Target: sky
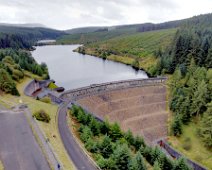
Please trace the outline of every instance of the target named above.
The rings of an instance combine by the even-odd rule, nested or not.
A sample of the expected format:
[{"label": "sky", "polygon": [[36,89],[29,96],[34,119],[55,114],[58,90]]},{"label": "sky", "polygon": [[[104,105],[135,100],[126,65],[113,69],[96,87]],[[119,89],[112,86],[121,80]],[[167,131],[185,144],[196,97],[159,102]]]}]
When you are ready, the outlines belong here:
[{"label": "sky", "polygon": [[108,26],[126,24],[142,23],[149,22],[158,23],[173,20],[181,19],[191,17],[195,15],[203,14],[212,12],[212,0],[0,0],[0,23],[39,23],[49,27],[62,30],[74,28],[78,27],[91,26]]}]

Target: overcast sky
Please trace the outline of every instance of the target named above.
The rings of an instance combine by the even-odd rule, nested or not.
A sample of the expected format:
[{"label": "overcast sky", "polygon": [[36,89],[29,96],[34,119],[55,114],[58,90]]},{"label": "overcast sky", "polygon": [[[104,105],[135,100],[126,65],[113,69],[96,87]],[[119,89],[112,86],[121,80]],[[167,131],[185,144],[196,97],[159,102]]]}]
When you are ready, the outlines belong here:
[{"label": "overcast sky", "polygon": [[137,23],[152,22],[157,23],[172,20],[185,18],[201,14],[208,13],[212,12],[212,0],[0,0],[0,23],[38,23],[43,24],[49,27],[60,29],[68,29],[77,27],[90,26],[99,26]]}]

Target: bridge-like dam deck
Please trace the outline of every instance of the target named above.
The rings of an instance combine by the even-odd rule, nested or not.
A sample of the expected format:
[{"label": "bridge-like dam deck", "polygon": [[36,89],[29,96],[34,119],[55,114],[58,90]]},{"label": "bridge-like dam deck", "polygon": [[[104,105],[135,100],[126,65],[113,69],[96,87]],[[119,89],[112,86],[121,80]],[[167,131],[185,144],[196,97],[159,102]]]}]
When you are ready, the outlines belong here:
[{"label": "bridge-like dam deck", "polygon": [[88,111],[94,114],[101,119],[108,119],[112,122],[118,122],[123,130],[126,131],[130,129],[134,134],[143,136],[146,142],[151,143],[156,140],[167,136],[167,122],[168,114],[166,110],[166,88],[162,83],[157,85],[152,85],[131,88],[127,88],[104,92],[99,94],[92,95],[81,98],[77,100],[77,103]]}]

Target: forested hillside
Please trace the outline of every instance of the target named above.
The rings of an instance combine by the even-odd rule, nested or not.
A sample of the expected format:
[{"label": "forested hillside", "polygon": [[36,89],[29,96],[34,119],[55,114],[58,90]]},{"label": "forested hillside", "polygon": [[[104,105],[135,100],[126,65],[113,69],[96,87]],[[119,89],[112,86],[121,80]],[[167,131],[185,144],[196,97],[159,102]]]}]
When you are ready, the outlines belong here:
[{"label": "forested hillside", "polygon": [[161,55],[158,64],[158,73],[174,73],[172,94],[173,98],[171,104],[171,109],[176,112],[179,112],[184,123],[188,122],[192,116],[199,116],[208,110],[210,106],[211,99],[212,93],[211,89],[212,85],[212,35],[212,14],[208,15],[202,16],[192,18],[187,24],[180,28],[176,34],[173,42],[169,49]]},{"label": "forested hillside", "polygon": [[[35,39],[32,38],[32,40],[28,41],[28,37],[29,39],[31,33],[15,32],[18,31],[13,29],[15,28],[11,28],[11,30],[7,30],[8,33],[0,33],[0,73],[1,71],[0,78],[0,91],[2,91],[6,93],[10,93],[14,95],[19,95],[19,93],[16,88],[16,82],[24,78],[25,74],[25,71],[27,71],[40,76],[44,78],[44,79],[49,78],[48,71],[46,64],[40,64],[42,65],[37,64],[33,57],[32,57],[30,52],[26,51],[32,48],[31,44],[33,44],[35,40]],[[12,32],[10,31],[13,30]]]},{"label": "forested hillside", "polygon": [[46,28],[42,28],[36,27],[34,28],[24,27],[8,26],[0,25],[0,33],[2,33],[11,36],[16,36],[22,39],[22,41],[26,42],[31,45],[32,45],[37,41],[43,39],[55,39],[61,36],[66,35],[66,33],[65,32],[52,29]]},{"label": "forested hillside", "polygon": [[[170,103],[170,109],[172,113],[170,128],[170,134],[177,137],[173,143],[179,143],[176,147],[181,149],[182,152],[193,159],[203,164],[209,168],[212,168],[211,160],[212,140],[212,90],[212,14],[206,14],[197,16],[184,20],[172,23],[171,26],[175,29],[162,29],[166,27],[162,24],[155,26],[148,24],[142,27],[131,27],[127,26],[120,29],[115,29],[111,31],[87,33],[88,34],[75,34],[63,37],[59,42],[70,43],[82,43],[85,45],[75,50],[83,54],[91,54],[106,59],[114,60],[120,62],[131,65],[136,68],[144,68],[149,74],[154,76],[161,75],[169,75],[168,85],[170,86],[170,93],[169,97]],[[194,131],[184,137],[184,131],[188,127]],[[198,146],[199,155],[197,157],[195,150],[192,146]],[[169,21],[166,26],[170,27]],[[181,140],[181,135],[183,140]]]},{"label": "forested hillside", "polygon": [[48,70],[46,64],[44,63],[40,65],[38,64],[27,50],[32,49],[32,45],[34,45],[36,41],[43,39],[55,39],[61,36],[67,34],[64,32],[46,28],[32,27],[34,28],[28,27],[21,27],[5,25],[0,25],[0,73],[1,71],[0,78],[0,91],[3,91],[7,93],[10,93],[14,95],[19,95],[19,94],[16,88],[16,82],[24,78],[26,71],[30,72],[44,78],[45,79],[49,79]]},{"label": "forested hillside", "polygon": [[22,39],[21,36],[13,34],[6,34],[0,33],[0,48],[7,48],[20,49],[18,48],[25,49],[30,49],[31,47],[30,43]]},{"label": "forested hillside", "polygon": [[[82,42],[82,39],[79,37],[83,34],[85,35],[98,32],[102,32],[101,38],[102,37],[103,37],[107,31],[109,34],[113,34],[115,36],[113,32],[121,32],[125,31],[126,33],[129,32],[133,33],[138,32],[144,32],[158,30],[165,29],[176,28],[180,26],[185,23],[189,19],[182,19],[184,20],[179,20],[166,22],[157,24],[151,23],[136,24],[128,25],[121,25],[106,27],[107,26],[99,27],[88,27],[76,28],[64,31],[66,32],[73,35],[74,34],[79,34],[76,36],[64,36],[61,40],[61,41],[66,40],[68,43],[68,39],[71,43],[72,42],[72,38],[77,38],[77,41],[80,43],[84,43],[87,41]],[[91,38],[90,36],[95,36],[95,34],[88,36],[87,39],[90,40]],[[97,33],[96,36],[98,37]]]},{"label": "forested hillside", "polygon": [[19,95],[19,93],[16,88],[16,82],[24,78],[25,74],[25,71],[28,71],[32,73],[42,77],[45,79],[49,78],[48,74],[48,70],[46,64],[44,63],[40,65],[36,62],[29,52],[20,49],[18,50],[13,49],[9,48],[11,49],[0,49],[0,73],[1,71],[0,78],[0,91],[1,91],[15,95]]}]

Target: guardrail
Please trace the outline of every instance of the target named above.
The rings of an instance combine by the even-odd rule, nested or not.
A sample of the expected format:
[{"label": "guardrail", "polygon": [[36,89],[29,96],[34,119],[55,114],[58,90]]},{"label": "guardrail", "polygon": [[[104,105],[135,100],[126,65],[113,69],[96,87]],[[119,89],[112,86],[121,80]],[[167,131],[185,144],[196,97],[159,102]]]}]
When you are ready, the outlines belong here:
[{"label": "guardrail", "polygon": [[[177,159],[184,156],[179,152],[177,151],[167,143],[163,140],[160,140],[156,143],[158,143],[158,145],[164,149],[165,149],[166,152],[173,158],[175,158]],[[193,170],[207,170],[206,168],[201,165],[200,165],[197,163],[187,158],[186,157],[187,162],[195,169]]]}]

